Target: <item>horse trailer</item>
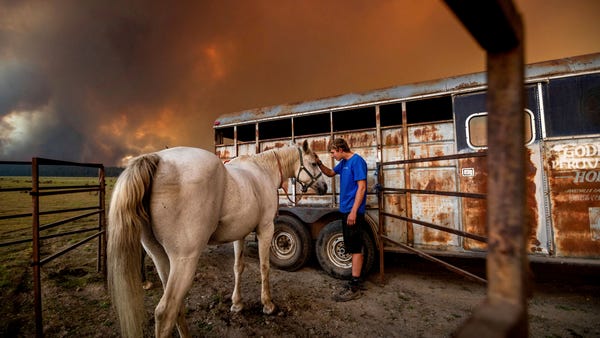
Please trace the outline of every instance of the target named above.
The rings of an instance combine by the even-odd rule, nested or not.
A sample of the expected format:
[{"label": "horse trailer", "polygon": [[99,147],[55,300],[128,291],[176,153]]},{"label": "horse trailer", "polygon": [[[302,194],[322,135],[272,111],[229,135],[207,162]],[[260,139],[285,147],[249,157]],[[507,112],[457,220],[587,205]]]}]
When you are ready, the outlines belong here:
[{"label": "horse trailer", "polygon": [[[352,150],[364,157],[368,165],[367,219],[371,229],[365,236],[365,270],[372,267],[379,252],[406,252],[408,248],[436,256],[485,257],[486,248],[486,188],[488,163],[487,152],[486,73],[476,73],[433,81],[394,87],[362,93],[353,93],[294,104],[287,104],[222,115],[214,122],[215,152],[224,161],[246,154],[253,154],[307,140],[311,147],[328,167],[336,165],[329,155],[328,144],[334,138],[341,137],[347,140]],[[532,260],[565,263],[598,264],[600,256],[600,53],[527,65],[525,73],[525,98],[526,202],[528,226],[528,258]],[[350,274],[350,256],[345,253],[337,209],[339,180],[338,176],[328,180],[329,189],[326,195],[299,192],[292,180],[279,192],[280,205],[271,248],[271,261],[274,266],[292,271],[301,267],[315,254],[324,271],[342,279]]]}]

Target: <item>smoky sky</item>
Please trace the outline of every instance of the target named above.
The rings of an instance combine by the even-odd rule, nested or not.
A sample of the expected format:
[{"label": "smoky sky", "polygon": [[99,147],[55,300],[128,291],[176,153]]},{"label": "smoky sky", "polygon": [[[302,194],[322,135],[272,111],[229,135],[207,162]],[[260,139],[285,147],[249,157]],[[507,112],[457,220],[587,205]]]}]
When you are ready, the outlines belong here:
[{"label": "smoky sky", "polygon": [[[0,160],[29,160],[34,156],[81,162],[103,163],[108,166],[121,165],[124,158],[179,145],[202,147],[211,150],[213,146],[212,123],[218,115],[259,107],[314,99],[351,92],[356,92],[484,70],[484,54],[441,1],[393,0],[271,1],[6,1],[0,0]],[[600,51],[598,14],[600,1],[523,0],[516,2],[525,19],[527,41],[526,52],[528,61],[538,61]]]}]

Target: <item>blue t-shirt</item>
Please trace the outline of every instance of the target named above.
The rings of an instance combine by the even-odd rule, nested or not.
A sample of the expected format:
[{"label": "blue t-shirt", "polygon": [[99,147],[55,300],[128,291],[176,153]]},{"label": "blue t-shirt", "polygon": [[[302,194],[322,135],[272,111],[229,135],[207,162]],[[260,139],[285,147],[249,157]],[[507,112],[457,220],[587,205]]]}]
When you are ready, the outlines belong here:
[{"label": "blue t-shirt", "polygon": [[[367,179],[367,166],[366,162],[362,157],[355,153],[348,160],[342,159],[334,168],[335,173],[340,175],[340,212],[344,213],[348,213],[351,211],[355,198],[358,185],[357,181]],[[366,209],[366,195],[359,208],[358,213],[364,214]]]}]

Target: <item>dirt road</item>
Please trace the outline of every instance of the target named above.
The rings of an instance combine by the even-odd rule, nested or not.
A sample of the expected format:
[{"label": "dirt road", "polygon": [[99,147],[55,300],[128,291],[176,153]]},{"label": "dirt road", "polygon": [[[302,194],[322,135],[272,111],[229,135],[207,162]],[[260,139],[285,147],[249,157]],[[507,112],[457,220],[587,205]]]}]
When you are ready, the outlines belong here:
[{"label": "dirt road", "polygon": [[[243,295],[246,307],[241,313],[233,314],[229,311],[231,304],[233,250],[231,244],[208,248],[201,259],[192,290],[186,300],[188,322],[194,337],[280,337],[448,337],[469,317],[474,308],[485,299],[485,286],[465,279],[438,266],[413,256],[393,255],[386,256],[385,284],[379,284],[378,274],[369,275],[363,297],[347,303],[337,303],[330,298],[340,289],[342,282],[326,275],[314,263],[296,272],[287,272],[273,269],[271,277],[274,301],[278,307],[274,315],[263,315],[259,298],[260,290],[257,253],[255,248],[249,247],[246,253],[247,268],[243,276]],[[529,301],[529,324],[531,337],[600,337],[600,295],[599,272],[565,267],[533,267],[535,278],[533,298]],[[55,266],[46,268],[44,294],[44,313],[45,335],[49,337],[118,337],[118,327],[101,279],[93,277],[84,285],[64,282],[86,278],[81,274],[95,274],[92,269]],[[4,326],[2,336],[31,336],[34,332],[32,312],[28,312]],[[156,286],[147,291],[146,310],[148,315],[147,330],[153,332],[152,312],[163,292],[152,265],[148,260],[149,278]],[[458,261],[468,270],[483,276],[483,261]],[[22,299],[12,299],[23,304],[14,311],[26,311],[31,304],[27,295],[21,295]]]}]

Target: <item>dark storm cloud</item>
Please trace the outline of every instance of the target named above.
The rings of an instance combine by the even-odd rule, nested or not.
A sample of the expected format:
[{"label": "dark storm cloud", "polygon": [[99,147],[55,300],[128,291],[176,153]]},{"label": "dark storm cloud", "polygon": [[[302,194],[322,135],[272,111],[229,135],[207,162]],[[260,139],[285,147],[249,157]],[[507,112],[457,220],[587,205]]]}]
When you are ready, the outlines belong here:
[{"label": "dark storm cloud", "polygon": [[[3,7],[2,37],[0,72],[0,113],[3,118],[1,157],[26,159],[32,156],[58,156],[62,159],[81,161],[105,161],[112,164],[117,163],[122,156],[162,147],[174,138],[159,130],[153,131],[154,123],[146,123],[145,130],[139,130],[147,120],[160,119],[161,112],[186,108],[186,95],[190,94],[192,86],[199,86],[189,68],[203,66],[187,52],[196,38],[195,27],[185,27],[185,14],[190,16],[195,8],[148,6],[143,2],[117,6],[106,2],[44,2],[30,1]],[[46,120],[45,128],[36,125],[36,120],[43,125]],[[14,132],[29,133],[15,137]]]},{"label": "dark storm cloud", "polygon": [[0,64],[0,101],[0,113],[10,111],[14,109],[31,109],[47,103],[50,96],[50,88],[43,78],[36,77],[39,73],[34,65],[30,65],[14,62],[12,63]]}]

